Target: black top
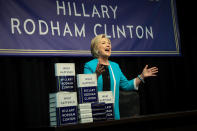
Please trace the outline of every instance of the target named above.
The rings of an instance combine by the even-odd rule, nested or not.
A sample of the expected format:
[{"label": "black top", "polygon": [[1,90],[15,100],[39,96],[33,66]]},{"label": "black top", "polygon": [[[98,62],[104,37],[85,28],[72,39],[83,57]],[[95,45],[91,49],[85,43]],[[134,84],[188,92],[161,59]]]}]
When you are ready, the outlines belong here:
[{"label": "black top", "polygon": [[108,65],[101,65],[104,66],[105,71],[102,73],[103,83],[103,91],[110,91],[110,77]]}]

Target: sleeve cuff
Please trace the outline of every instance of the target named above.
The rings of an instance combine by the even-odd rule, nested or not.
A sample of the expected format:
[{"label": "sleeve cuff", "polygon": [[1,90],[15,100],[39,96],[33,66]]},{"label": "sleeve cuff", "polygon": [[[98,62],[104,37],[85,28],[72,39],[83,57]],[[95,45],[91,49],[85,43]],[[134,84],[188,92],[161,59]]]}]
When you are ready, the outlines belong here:
[{"label": "sleeve cuff", "polygon": [[138,87],[140,86],[136,86],[136,77],[134,80],[134,89],[137,90],[138,90]]}]

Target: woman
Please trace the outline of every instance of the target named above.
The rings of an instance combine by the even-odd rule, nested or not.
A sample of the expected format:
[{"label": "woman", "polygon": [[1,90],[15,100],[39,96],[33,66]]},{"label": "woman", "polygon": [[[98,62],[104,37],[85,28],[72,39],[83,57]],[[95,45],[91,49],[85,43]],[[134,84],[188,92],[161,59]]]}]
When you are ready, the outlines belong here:
[{"label": "woman", "polygon": [[92,60],[86,63],[85,62],[84,71],[85,74],[96,73],[98,81],[97,83],[98,91],[109,90],[111,90],[113,94],[115,99],[114,106],[115,118],[116,120],[120,119],[119,106],[119,87],[120,87],[125,90],[138,90],[138,87],[141,82],[144,82],[144,79],[151,76],[156,76],[157,71],[158,73],[158,69],[157,67],[153,67],[148,69],[148,65],[146,65],[141,74],[137,77],[131,80],[127,80],[127,79],[122,72],[118,64],[114,62],[108,60],[108,59],[111,55],[111,43],[109,39],[107,38],[105,34],[100,34],[92,39],[91,44],[91,53],[95,59]]}]

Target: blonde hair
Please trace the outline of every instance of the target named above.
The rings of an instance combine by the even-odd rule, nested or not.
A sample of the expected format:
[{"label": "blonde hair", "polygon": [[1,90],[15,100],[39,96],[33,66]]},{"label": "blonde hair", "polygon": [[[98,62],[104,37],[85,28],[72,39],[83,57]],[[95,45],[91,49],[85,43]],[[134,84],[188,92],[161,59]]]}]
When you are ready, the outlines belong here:
[{"label": "blonde hair", "polygon": [[108,37],[104,34],[102,34],[95,36],[91,41],[91,53],[94,58],[98,58],[99,56],[98,46],[97,46],[101,38],[106,38]]}]

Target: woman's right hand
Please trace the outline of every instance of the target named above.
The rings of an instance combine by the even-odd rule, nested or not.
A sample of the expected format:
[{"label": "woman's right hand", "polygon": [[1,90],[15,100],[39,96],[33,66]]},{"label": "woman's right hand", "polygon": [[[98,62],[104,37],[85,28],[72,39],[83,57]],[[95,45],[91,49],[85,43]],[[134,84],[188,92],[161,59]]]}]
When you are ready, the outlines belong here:
[{"label": "woman's right hand", "polygon": [[104,66],[101,65],[103,64],[98,63],[96,69],[95,74],[96,72],[97,78],[105,71]]}]

